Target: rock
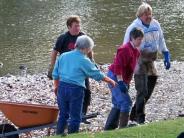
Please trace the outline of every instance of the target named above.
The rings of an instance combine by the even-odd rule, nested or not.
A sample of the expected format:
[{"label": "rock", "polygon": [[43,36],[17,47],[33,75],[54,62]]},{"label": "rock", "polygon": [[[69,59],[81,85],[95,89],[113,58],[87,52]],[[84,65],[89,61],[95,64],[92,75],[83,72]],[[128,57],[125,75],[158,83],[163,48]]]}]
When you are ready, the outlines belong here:
[{"label": "rock", "polygon": [[[165,70],[162,61],[158,61],[156,64],[158,68],[158,72],[159,76],[156,86],[152,95],[146,106],[146,120],[150,122],[175,118],[180,114],[184,114],[184,96],[183,98],[184,93],[183,88],[184,90],[184,62],[180,62],[176,61],[172,62],[171,70]],[[42,104],[53,105],[57,106],[56,102],[56,98],[53,89],[53,82],[47,78],[46,73],[42,73],[38,74],[31,75],[27,74],[26,76],[14,76],[10,74],[0,78],[0,93],[1,91],[0,100],[3,101],[8,101],[24,103]],[[91,123],[90,125],[86,125],[82,124],[80,130],[83,131],[92,131],[90,132],[102,131],[109,112],[111,108],[111,93],[106,83],[102,82],[97,82],[94,80],[90,79],[90,83],[92,92],[92,100],[89,109],[88,113],[100,112],[97,118],[89,119]],[[134,81],[132,80],[129,91],[133,101],[135,101],[135,97],[136,93],[134,86]],[[40,136],[46,135],[46,131],[39,130],[34,132],[34,136]],[[99,67],[102,71],[106,73],[108,68],[108,64],[106,65],[99,65]],[[5,118],[2,113],[0,113],[0,124]]]}]

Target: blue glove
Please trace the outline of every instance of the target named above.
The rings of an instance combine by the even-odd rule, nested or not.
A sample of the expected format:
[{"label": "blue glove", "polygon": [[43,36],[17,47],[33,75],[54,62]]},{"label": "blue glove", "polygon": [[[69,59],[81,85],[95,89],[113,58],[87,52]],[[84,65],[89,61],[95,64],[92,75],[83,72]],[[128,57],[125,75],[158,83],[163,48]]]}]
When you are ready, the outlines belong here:
[{"label": "blue glove", "polygon": [[170,67],[170,55],[169,51],[164,51],[166,52],[162,52],[164,56],[164,64],[167,71]]},{"label": "blue glove", "polygon": [[126,83],[122,81],[118,81],[118,85],[121,91],[121,92],[126,93],[128,91],[128,87]]}]

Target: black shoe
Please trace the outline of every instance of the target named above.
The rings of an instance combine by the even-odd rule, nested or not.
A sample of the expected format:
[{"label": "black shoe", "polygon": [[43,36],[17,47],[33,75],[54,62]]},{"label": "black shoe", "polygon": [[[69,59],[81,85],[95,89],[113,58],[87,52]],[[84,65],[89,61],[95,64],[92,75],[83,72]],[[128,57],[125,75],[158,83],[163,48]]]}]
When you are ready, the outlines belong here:
[{"label": "black shoe", "polygon": [[91,122],[90,122],[85,119],[86,120],[81,121],[85,124],[91,124]]},{"label": "black shoe", "polygon": [[144,124],[145,122],[145,114],[140,114],[142,115],[137,116],[137,118],[136,122],[139,124]]},{"label": "black shoe", "polygon": [[145,119],[141,119],[137,120],[137,123],[140,124],[145,124]]}]

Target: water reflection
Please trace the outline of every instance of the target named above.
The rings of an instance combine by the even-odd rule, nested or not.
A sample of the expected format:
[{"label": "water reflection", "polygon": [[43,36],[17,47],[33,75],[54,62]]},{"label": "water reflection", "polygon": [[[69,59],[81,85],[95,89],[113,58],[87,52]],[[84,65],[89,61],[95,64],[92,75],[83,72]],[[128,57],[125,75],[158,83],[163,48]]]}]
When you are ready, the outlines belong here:
[{"label": "water reflection", "polygon": [[[88,34],[94,39],[97,46],[95,49],[95,58],[97,62],[108,63],[112,61],[112,57],[116,50],[116,45],[121,44],[126,27],[130,24],[135,17],[135,13],[137,8],[141,2],[141,0],[137,1],[133,0],[118,0],[114,1],[106,0],[95,0],[89,1],[85,0],[81,1],[77,0],[35,0],[0,0],[0,7],[0,62],[4,63],[4,67],[0,69],[0,75],[11,73],[18,73],[20,64],[28,65],[28,73],[32,73],[45,71],[47,68],[50,56],[49,54],[59,34],[67,30],[65,23],[67,16],[73,14],[78,14],[82,19],[82,30]],[[184,0],[172,0],[168,1],[149,1],[153,7],[154,16],[158,19],[163,28],[167,43],[172,55],[172,59],[183,60],[184,56],[183,44],[184,40],[182,39],[183,33],[183,20],[184,13],[182,10],[184,6]]]}]

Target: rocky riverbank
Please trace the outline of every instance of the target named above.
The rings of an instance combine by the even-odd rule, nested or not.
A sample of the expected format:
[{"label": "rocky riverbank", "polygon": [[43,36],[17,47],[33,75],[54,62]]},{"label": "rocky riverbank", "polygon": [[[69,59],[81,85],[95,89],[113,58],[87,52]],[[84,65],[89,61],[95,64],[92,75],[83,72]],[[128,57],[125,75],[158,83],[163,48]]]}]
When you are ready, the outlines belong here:
[{"label": "rocky riverbank", "polygon": [[[171,64],[172,66],[170,70],[165,70],[162,61],[156,62],[158,70],[159,78],[156,87],[152,96],[148,102],[146,106],[146,111],[147,115],[146,117],[147,121],[151,122],[153,121],[164,120],[177,117],[178,113],[184,113],[184,93],[183,88],[184,90],[184,62],[179,62],[175,61]],[[40,74],[30,75],[23,77],[19,76],[7,75],[3,77],[0,77],[0,101],[7,101],[25,103],[44,104],[51,105],[55,105],[57,106],[56,102],[56,98],[53,91],[53,82],[48,79],[45,72]],[[91,84],[92,95],[92,99],[91,104],[89,108],[89,113],[96,112],[100,112],[100,115],[96,118],[89,120],[92,123],[89,125],[81,124],[81,130],[94,132],[103,130],[106,119],[111,107],[111,95],[109,90],[107,86],[103,81],[99,83],[93,80],[90,80]],[[130,93],[133,101],[135,100],[135,96],[136,92],[134,86],[134,81],[131,82]],[[44,131],[35,131],[35,137],[42,135],[44,135]],[[0,125],[5,118],[3,114],[0,111]],[[105,72],[107,71],[107,64],[99,67]]]}]

